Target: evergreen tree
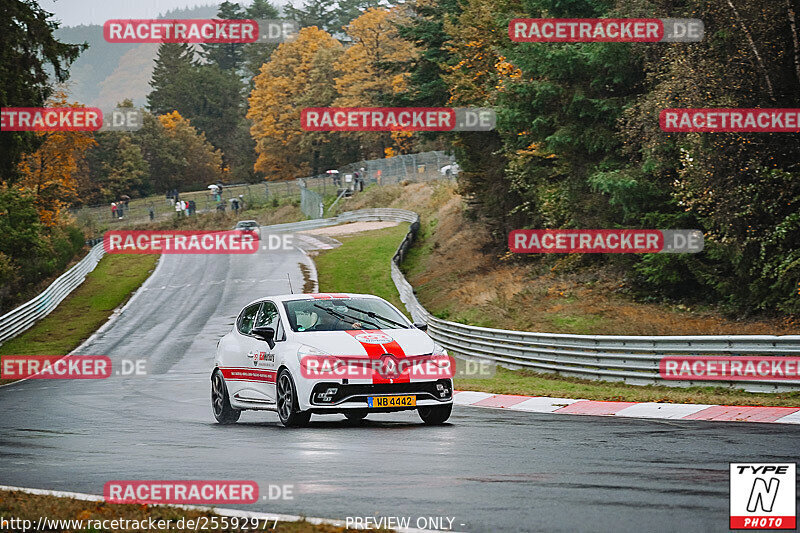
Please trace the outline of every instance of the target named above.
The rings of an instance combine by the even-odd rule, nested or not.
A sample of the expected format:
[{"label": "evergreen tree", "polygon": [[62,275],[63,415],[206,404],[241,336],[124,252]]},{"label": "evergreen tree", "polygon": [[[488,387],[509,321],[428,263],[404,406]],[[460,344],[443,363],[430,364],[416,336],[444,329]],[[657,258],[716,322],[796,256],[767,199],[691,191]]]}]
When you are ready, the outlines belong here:
[{"label": "evergreen tree", "polygon": [[[275,43],[263,43],[258,42],[245,44],[243,48],[243,59],[244,75],[249,80],[250,86],[252,90],[252,80],[260,72],[261,66],[269,61],[270,56],[277,46]],[[247,18],[258,20],[274,20],[279,18],[279,10],[268,0],[255,0],[246,10],[246,14]]]},{"label": "evergreen tree", "polygon": [[284,8],[284,12],[287,18],[298,23],[301,28],[314,26],[331,34],[341,34],[343,31],[341,27],[337,27],[338,19],[335,9],[336,4],[336,0],[304,0],[303,4],[299,7],[295,7],[289,3]]},{"label": "evergreen tree", "polygon": [[[243,59],[243,49],[244,45],[240,43],[205,43],[201,45],[202,50],[201,55],[208,63],[217,65],[221,70],[228,71],[238,72],[242,65]],[[226,0],[220,6],[217,15],[217,19],[228,20],[232,20],[249,18],[238,4],[230,2]]]},{"label": "evergreen tree", "polygon": [[[52,35],[60,24],[48,19],[53,15],[42,9],[32,0],[4,0],[0,5],[0,33],[3,39],[0,49],[0,107],[41,107],[52,93],[47,67],[52,68],[55,81],[62,82],[68,78],[67,67],[87,48],[86,44],[77,45],[61,43]],[[4,132],[0,137],[0,181],[15,182],[19,177],[17,166],[24,152],[33,152],[42,142],[44,138],[32,132]]]},{"label": "evergreen tree", "polygon": [[150,84],[151,90],[147,97],[149,111],[156,115],[168,113],[174,110],[179,110],[188,96],[195,90],[191,83],[192,74],[196,67],[193,49],[186,43],[163,43],[159,47],[154,69]]}]

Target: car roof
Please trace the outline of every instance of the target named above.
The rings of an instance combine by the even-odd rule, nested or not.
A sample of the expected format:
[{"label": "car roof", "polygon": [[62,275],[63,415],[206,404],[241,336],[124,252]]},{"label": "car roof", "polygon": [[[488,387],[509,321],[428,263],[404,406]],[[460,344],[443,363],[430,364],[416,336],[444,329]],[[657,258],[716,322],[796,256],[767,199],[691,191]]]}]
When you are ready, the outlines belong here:
[{"label": "car roof", "polygon": [[261,297],[249,303],[244,307],[267,300],[280,303],[295,300],[330,300],[356,298],[366,298],[381,299],[380,297],[368,294],[348,293],[309,293],[301,294],[287,294]]}]

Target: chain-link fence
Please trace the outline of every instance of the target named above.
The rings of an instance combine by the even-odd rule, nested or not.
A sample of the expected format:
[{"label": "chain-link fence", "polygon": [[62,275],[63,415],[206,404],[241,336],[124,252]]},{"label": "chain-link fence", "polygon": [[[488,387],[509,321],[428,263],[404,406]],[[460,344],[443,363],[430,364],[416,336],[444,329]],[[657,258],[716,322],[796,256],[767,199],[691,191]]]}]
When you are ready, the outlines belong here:
[{"label": "chain-link fence", "polygon": [[[242,184],[224,185],[218,196],[212,189],[179,193],[179,201],[194,202],[194,212],[230,211],[236,205],[241,208],[255,207],[290,198],[299,199],[304,213],[311,218],[322,218],[325,198],[353,194],[372,184],[385,185],[395,184],[404,181],[427,181],[455,176],[458,170],[454,157],[442,151],[433,151],[381,159],[360,161],[335,169],[331,169],[321,175],[286,181],[268,181],[256,184]],[[131,200],[113,212],[110,204],[80,207],[70,210],[80,225],[88,229],[96,236],[108,229],[119,229],[150,221],[162,220],[184,213],[177,209],[175,200],[163,195]]]},{"label": "chain-link fence", "polygon": [[318,218],[322,218],[324,213],[324,205],[323,196],[317,192],[304,187],[303,180],[300,180],[301,206],[301,211],[308,217],[313,219]]},{"label": "chain-link fence", "polygon": [[[98,206],[87,206],[71,209],[70,212],[81,226],[90,230],[93,235],[99,235],[108,229],[121,229],[150,221],[158,221],[187,213],[179,208],[175,199],[164,196],[152,196],[144,198],[132,199],[126,204],[122,202],[115,202],[117,209],[111,210],[111,203]],[[216,211],[231,212],[235,207],[244,208],[265,204],[267,200],[273,198],[297,197],[300,193],[293,181],[277,187],[271,183],[268,190],[266,184],[242,184],[224,185],[218,195],[211,190],[180,192],[177,200],[193,205],[193,213],[204,213]]]}]

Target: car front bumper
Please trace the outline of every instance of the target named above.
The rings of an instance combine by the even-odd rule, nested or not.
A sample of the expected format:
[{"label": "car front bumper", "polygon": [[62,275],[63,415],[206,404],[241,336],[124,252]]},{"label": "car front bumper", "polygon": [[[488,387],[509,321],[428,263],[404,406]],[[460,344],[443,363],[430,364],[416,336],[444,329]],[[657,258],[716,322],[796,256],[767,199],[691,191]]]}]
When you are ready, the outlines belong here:
[{"label": "car front bumper", "polygon": [[[367,409],[371,412],[391,412],[415,409],[419,407],[437,406],[452,403],[453,399],[453,386],[451,378],[427,381],[417,381],[405,383],[350,383],[344,384],[340,381],[321,381],[314,383],[309,394],[304,399],[303,409],[310,409],[316,413],[342,412],[354,409]],[[394,395],[416,396],[416,405],[407,407],[369,407],[367,398],[371,396],[396,396]]]}]

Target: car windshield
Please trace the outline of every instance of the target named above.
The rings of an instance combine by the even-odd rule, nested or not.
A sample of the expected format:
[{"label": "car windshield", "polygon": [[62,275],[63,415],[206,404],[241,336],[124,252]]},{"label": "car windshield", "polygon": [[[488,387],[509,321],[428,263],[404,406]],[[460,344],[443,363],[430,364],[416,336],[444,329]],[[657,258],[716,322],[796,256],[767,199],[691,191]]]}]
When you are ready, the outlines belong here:
[{"label": "car windshield", "polygon": [[237,228],[249,228],[256,227],[258,224],[255,222],[240,222],[237,224]]},{"label": "car windshield", "polygon": [[291,329],[296,332],[315,331],[342,331],[368,329],[394,329],[401,328],[405,329],[411,327],[407,319],[382,300],[374,298],[353,298],[337,299],[308,299],[288,301],[284,303]]}]

